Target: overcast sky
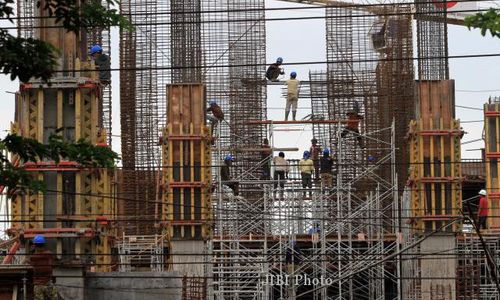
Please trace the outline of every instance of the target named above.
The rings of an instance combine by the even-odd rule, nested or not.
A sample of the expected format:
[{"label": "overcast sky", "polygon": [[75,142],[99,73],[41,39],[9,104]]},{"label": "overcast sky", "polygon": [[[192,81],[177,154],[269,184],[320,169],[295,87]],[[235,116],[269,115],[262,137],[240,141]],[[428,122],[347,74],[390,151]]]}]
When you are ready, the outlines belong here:
[{"label": "overcast sky", "polygon": [[[267,61],[272,62],[279,56],[284,57],[285,61],[291,62],[326,61],[325,40],[325,22],[321,20],[272,21],[267,22]],[[497,83],[500,74],[500,57],[485,58],[450,59],[450,78],[456,80],[456,105],[481,108],[490,95],[500,94],[500,88]],[[466,28],[452,25],[449,28],[449,49],[450,55],[462,55],[492,53],[498,53],[500,48],[500,39],[494,39],[490,37],[482,37],[477,30],[470,31]],[[7,93],[18,91],[18,83],[10,81],[8,76],[0,75],[0,91],[2,101],[0,113],[0,128],[2,136],[6,134],[10,127],[10,123],[14,115],[14,95]],[[279,132],[275,141],[277,147],[297,147],[301,149],[298,153],[289,155],[298,157],[307,145],[312,136],[309,126],[298,126],[294,129],[303,129],[303,131],[294,131],[289,133]],[[268,89],[268,118],[278,120],[283,119],[285,99],[281,98],[281,87],[271,85]],[[119,139],[120,130],[119,123],[119,74],[115,71],[113,75],[113,129],[114,139],[113,148],[116,151],[120,152]],[[267,17],[323,16],[324,10],[301,10],[297,11],[267,11]],[[463,127],[468,133],[462,141],[467,141],[481,138],[483,123],[464,123]],[[482,112],[468,109],[457,108],[457,117],[464,121],[479,121],[483,119]],[[318,70],[327,68],[321,65],[302,65],[291,68],[285,66],[288,75],[292,70],[297,71],[299,79],[307,80],[307,75],[310,70]],[[118,68],[118,30],[112,30],[112,68]],[[467,150],[484,147],[480,141],[462,146],[463,157],[479,157],[479,152]],[[301,6],[296,4],[268,0],[266,4],[267,8],[278,7]],[[310,113],[311,111],[299,108],[310,107],[310,101],[301,100],[299,104],[298,119]]]}]

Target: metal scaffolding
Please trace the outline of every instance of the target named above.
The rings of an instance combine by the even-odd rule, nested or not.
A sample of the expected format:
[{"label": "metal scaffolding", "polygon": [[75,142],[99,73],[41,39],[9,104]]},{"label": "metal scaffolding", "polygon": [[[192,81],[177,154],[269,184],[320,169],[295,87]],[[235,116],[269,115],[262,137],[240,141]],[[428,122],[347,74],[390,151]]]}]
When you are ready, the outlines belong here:
[{"label": "metal scaffolding", "polygon": [[[387,162],[395,159],[395,147],[390,145],[388,155],[366,166],[361,166],[358,175],[350,180],[344,180],[342,176],[337,176],[336,186],[330,191],[316,181],[311,190],[302,189],[297,161],[291,161],[292,169],[289,173],[283,190],[274,186],[276,181],[252,180],[253,187],[262,191],[263,197],[257,200],[233,195],[229,188],[221,184],[216,194],[218,201],[214,201],[215,223],[213,260],[214,296],[218,299],[243,299],[247,297],[256,297],[260,299],[292,298],[304,295],[318,299],[382,299],[386,293],[387,280],[393,283],[388,286],[396,286],[396,266],[373,263],[394,252],[397,246],[393,233],[392,220],[385,217],[395,206],[396,176],[388,182],[375,175]],[[315,285],[314,289],[303,284],[299,290],[291,283],[277,285],[275,281],[299,274],[306,275],[312,279],[329,278],[334,284]],[[340,142],[335,148],[338,152],[336,166],[341,175],[349,159],[344,153],[345,149]],[[372,182],[376,187],[373,191],[365,190],[361,193],[354,188],[361,181]],[[390,144],[395,132],[393,126],[381,130],[390,132],[391,139],[378,142]],[[339,134],[343,127],[340,123],[333,127]],[[280,125],[272,125],[270,129],[271,134]],[[254,217],[263,220],[263,227]]]},{"label": "metal scaffolding", "polygon": [[[410,13],[411,9],[410,5],[396,5],[369,10],[361,7],[357,9],[339,8],[327,8],[326,34],[327,46],[327,96],[322,95],[321,85],[314,84],[313,73],[311,74],[312,112],[328,109],[328,118],[338,120],[346,118],[346,113],[357,105],[363,118],[360,128],[361,132],[368,131],[373,132],[364,142],[365,149],[360,149],[353,138],[344,140],[342,144],[352,150],[347,152],[353,162],[363,163],[367,156],[378,157],[387,153],[386,146],[375,141],[389,138],[379,129],[389,127],[394,120],[398,137],[405,136],[413,109],[414,90],[413,83],[414,79],[412,55],[412,30]],[[405,161],[407,157],[406,140],[398,138],[396,141],[397,161]],[[407,179],[407,168],[403,163],[397,166],[400,186]],[[320,125],[313,128],[314,136],[325,136],[325,127],[332,125]],[[352,168],[345,170],[343,175],[347,179],[354,177],[357,170],[357,164],[353,164]],[[336,144],[339,137],[330,130],[328,144]],[[388,178],[387,170],[381,170],[380,177]],[[326,110],[317,114],[327,114]],[[329,102],[325,99],[335,99]]]}]

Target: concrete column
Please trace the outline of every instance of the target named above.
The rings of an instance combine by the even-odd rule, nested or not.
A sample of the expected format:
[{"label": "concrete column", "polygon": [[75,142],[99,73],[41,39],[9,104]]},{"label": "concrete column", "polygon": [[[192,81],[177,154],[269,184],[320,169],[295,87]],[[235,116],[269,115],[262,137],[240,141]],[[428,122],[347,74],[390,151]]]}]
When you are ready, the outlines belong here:
[{"label": "concrete column", "polygon": [[194,240],[190,241],[171,241],[172,249],[172,261],[173,269],[181,274],[181,275],[191,277],[204,277],[204,256],[200,254],[202,254],[204,250],[204,241],[199,241]]},{"label": "concrete column", "polygon": [[84,287],[83,268],[58,268],[54,270],[54,276],[56,279],[56,286],[58,293],[62,299],[84,300]]},{"label": "concrete column", "polygon": [[448,234],[431,236],[421,243],[421,256],[420,260],[421,266],[421,292],[423,300],[433,300],[437,299],[452,300],[456,299],[456,270],[457,264],[454,256],[454,252],[456,245],[456,239],[454,235]]}]

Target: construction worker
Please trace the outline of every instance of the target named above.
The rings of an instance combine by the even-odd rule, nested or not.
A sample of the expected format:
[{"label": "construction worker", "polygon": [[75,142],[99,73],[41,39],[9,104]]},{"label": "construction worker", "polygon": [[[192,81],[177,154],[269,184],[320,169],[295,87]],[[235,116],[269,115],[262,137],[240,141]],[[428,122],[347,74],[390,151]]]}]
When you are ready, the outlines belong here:
[{"label": "construction worker", "polygon": [[489,211],[489,207],[487,197],[487,193],[485,189],[481,189],[478,194],[480,195],[480,197],[477,216],[478,216],[478,230],[485,229],[487,229],[487,219]]},{"label": "construction worker", "polygon": [[[216,101],[212,100],[209,102],[209,106],[206,111],[212,113],[212,115],[207,115],[207,119],[208,119],[211,125],[211,136],[213,137],[214,133],[214,130],[218,123],[224,120],[224,114],[221,108],[217,103]],[[214,140],[212,140],[212,145],[214,144]]]},{"label": "construction worker", "polygon": [[103,48],[99,45],[95,45],[90,48],[90,54],[94,61],[96,68],[99,72],[99,79],[102,85],[107,85],[111,83],[111,62],[109,56],[103,53]]},{"label": "construction worker", "polygon": [[333,184],[333,178],[332,174],[333,160],[330,156],[330,151],[327,147],[323,151],[323,155],[320,160],[320,168],[321,180],[323,188],[331,189]]},{"label": "construction worker", "polygon": [[316,143],[318,142],[316,138],[314,136],[311,140],[311,146],[309,152],[310,150],[311,157],[313,161],[315,170],[315,180],[319,180],[320,179],[320,175],[319,171],[320,167],[320,160],[319,156],[321,152],[321,147]]},{"label": "construction worker", "polygon": [[314,221],[311,228],[310,227],[307,233],[310,235],[311,235],[311,241],[315,244],[317,244],[319,241],[319,236],[321,232],[321,227],[319,222],[318,221]]},{"label": "construction worker", "polygon": [[293,71],[290,75],[290,79],[285,82],[285,85],[287,85],[287,99],[285,111],[285,121],[288,121],[289,112],[291,107],[293,120],[294,122],[296,119],[296,114],[298,101],[299,89],[300,81],[296,79],[298,73],[294,72]]},{"label": "construction worker", "polygon": [[230,169],[234,160],[234,158],[229,154],[224,158],[224,162],[221,168],[221,179],[222,183],[232,189],[235,196],[239,196],[239,184],[237,181],[233,181],[231,180]]},{"label": "construction worker", "polygon": [[38,235],[33,238],[32,242],[35,248],[33,253],[29,256],[29,262],[33,268],[34,299],[35,300],[54,300],[58,299],[57,291],[53,284],[54,277],[53,276],[53,267],[55,258],[51,251],[46,249],[46,242],[44,236]]},{"label": "construction worker", "polygon": [[359,107],[356,103],[353,109],[348,111],[346,114],[348,118],[346,126],[342,132],[341,131],[341,136],[342,138],[346,137],[348,133],[353,133],[356,137],[357,140],[360,147],[361,148],[363,148],[362,138],[359,131],[359,125],[360,121],[364,118],[359,113]]},{"label": "construction worker", "polygon": [[[287,160],[286,161],[284,152],[279,152],[278,156],[273,158],[273,161],[275,169],[274,176],[274,180],[279,182],[279,187],[280,185],[281,191],[282,196],[285,183],[285,180],[288,176],[289,168],[289,164]],[[276,189],[278,185],[278,183],[275,183],[274,188]]]},{"label": "construction worker", "polygon": [[289,244],[291,244],[287,249],[285,256],[285,261],[287,265],[288,269],[288,273],[291,274],[293,273],[295,268],[294,267],[295,265],[299,265],[301,263],[301,259],[300,255],[302,255],[302,252],[296,241],[293,241]]},{"label": "construction worker", "polygon": [[[310,190],[312,187],[312,174],[314,171],[314,167],[313,162],[310,158],[310,152],[308,151],[304,151],[303,156],[303,157],[299,162],[299,169],[301,174],[302,186],[303,189],[309,188]],[[306,197],[306,192],[304,191],[302,196]],[[311,198],[311,190],[309,194]]]},{"label": "construction worker", "polygon": [[278,79],[279,75],[283,75],[284,74],[284,70],[281,67],[281,66],[283,62],[283,58],[279,57],[278,57],[276,61],[276,63],[271,64],[268,68],[266,72],[266,78],[271,81],[278,81]]},{"label": "construction worker", "polygon": [[320,233],[321,230],[319,229],[321,228],[319,223],[318,221],[314,221],[311,228],[308,230],[308,234],[313,235],[311,234],[316,234]]},{"label": "construction worker", "polygon": [[261,154],[261,162],[263,167],[262,170],[262,174],[261,179],[264,180],[269,180],[271,177],[271,157],[273,152],[270,146],[269,145],[269,140],[266,138],[264,138],[262,148],[263,148]]}]

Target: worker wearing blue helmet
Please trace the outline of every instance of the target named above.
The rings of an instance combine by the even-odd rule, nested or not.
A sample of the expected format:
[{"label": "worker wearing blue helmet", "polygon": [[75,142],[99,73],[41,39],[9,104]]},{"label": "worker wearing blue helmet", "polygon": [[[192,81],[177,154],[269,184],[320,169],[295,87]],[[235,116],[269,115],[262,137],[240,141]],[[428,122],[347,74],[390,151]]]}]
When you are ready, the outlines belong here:
[{"label": "worker wearing blue helmet", "polygon": [[46,242],[45,237],[41,235],[38,235],[33,238],[32,243],[35,247],[34,252],[29,256],[29,262],[33,269],[34,298],[34,299],[55,300],[57,299],[57,291],[53,284],[53,267],[55,258],[51,251],[46,249]]},{"label": "worker wearing blue helmet", "polygon": [[285,121],[288,121],[289,113],[290,113],[290,109],[292,110],[292,114],[293,120],[294,122],[296,120],[296,116],[298,101],[300,83],[301,82],[296,79],[297,75],[297,73],[293,71],[290,75],[290,79],[285,82],[285,84],[287,87],[287,96],[285,112]]},{"label": "worker wearing blue helmet", "polygon": [[234,157],[230,154],[229,154],[225,156],[223,164],[221,167],[221,179],[222,183],[232,189],[235,196],[239,196],[239,184],[237,181],[231,180],[230,167],[231,169],[232,164],[234,161]]},{"label": "worker wearing blue helmet", "polygon": [[266,78],[271,81],[278,81],[278,79],[279,75],[283,75],[284,74],[284,70],[281,68],[282,62],[283,64],[283,59],[282,57],[278,57],[275,63],[271,64],[268,68],[266,72]]},{"label": "worker wearing blue helmet", "polygon": [[109,56],[103,53],[103,48],[99,45],[93,45],[90,49],[89,53],[92,58],[99,73],[99,80],[102,85],[107,85],[111,83],[111,62]]},{"label": "worker wearing blue helmet", "polygon": [[[303,197],[306,197],[306,193],[305,188],[311,189],[312,187],[312,174],[314,171],[314,164],[312,159],[311,161],[311,156],[309,151],[304,151],[303,156],[303,157],[299,162],[299,168],[301,175],[302,184],[302,188],[304,189],[303,193]],[[309,191],[309,195],[311,196],[311,191]]]}]

